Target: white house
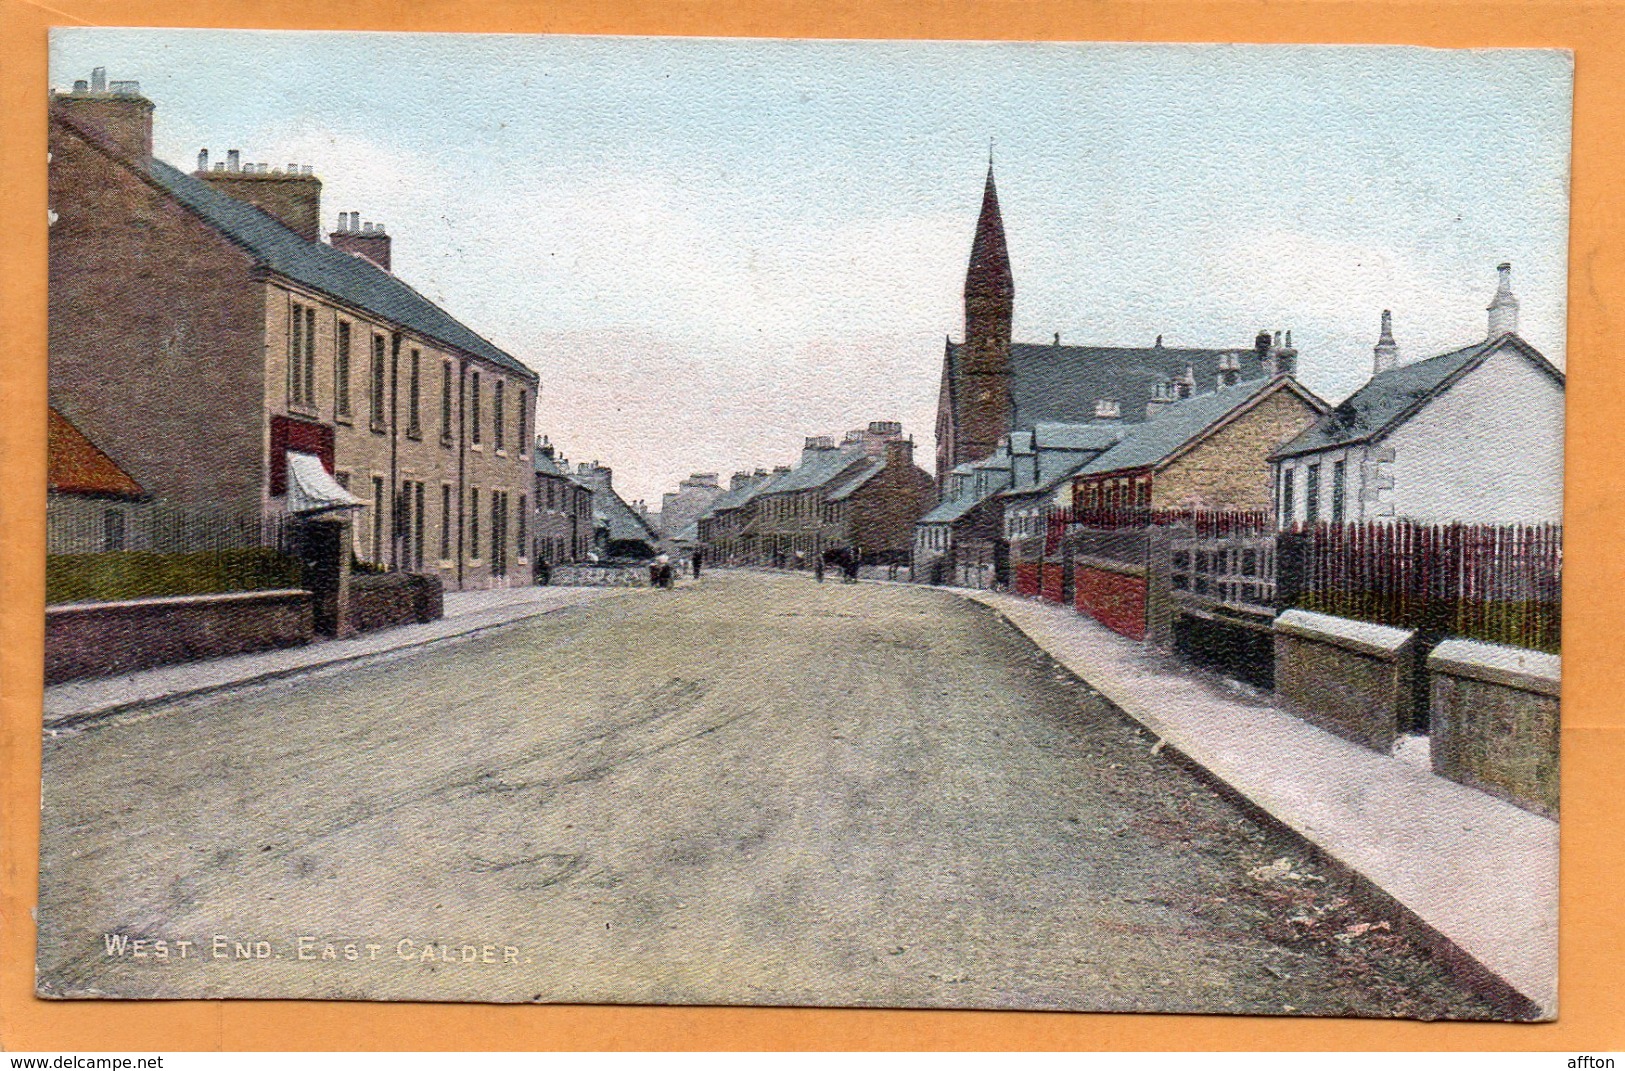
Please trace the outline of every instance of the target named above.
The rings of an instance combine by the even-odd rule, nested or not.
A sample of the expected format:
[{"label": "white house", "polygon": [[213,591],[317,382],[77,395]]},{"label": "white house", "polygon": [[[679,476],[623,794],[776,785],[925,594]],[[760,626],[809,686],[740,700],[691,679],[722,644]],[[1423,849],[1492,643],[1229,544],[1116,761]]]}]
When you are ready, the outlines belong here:
[{"label": "white house", "polygon": [[1302,523],[1405,519],[1424,523],[1531,524],[1561,521],[1565,375],[1517,333],[1517,302],[1510,288],[1510,264],[1499,265],[1499,287],[1489,309],[1489,335],[1470,346],[1412,363],[1399,363],[1389,312],[1385,311],[1370,381],[1272,456],[1277,519],[1283,528]]}]

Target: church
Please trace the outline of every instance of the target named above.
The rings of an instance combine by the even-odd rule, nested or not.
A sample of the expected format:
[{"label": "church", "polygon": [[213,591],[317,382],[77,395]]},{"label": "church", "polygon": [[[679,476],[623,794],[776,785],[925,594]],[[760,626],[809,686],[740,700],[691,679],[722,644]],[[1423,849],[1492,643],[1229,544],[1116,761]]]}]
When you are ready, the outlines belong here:
[{"label": "church", "polygon": [[946,340],[936,425],[936,475],[940,494],[954,468],[988,458],[1011,431],[1031,431],[1039,424],[1086,424],[1099,419],[1140,423],[1166,399],[1208,393],[1225,384],[1296,370],[1290,339],[1261,334],[1251,347],[1220,349],[1165,347],[1160,336],[1148,348],[1062,344],[1058,333],[1051,344],[1012,342],[1014,279],[990,160],[964,287],[964,341]]}]

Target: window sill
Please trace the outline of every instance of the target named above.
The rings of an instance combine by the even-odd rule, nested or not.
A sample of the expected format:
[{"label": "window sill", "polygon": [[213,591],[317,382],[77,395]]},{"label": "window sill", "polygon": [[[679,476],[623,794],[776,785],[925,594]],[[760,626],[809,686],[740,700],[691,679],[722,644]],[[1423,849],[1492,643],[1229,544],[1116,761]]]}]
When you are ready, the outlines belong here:
[{"label": "window sill", "polygon": [[308,418],[319,419],[319,410],[315,407],[301,403],[297,404],[291,402],[286,406],[290,414]]},{"label": "window sill", "polygon": [[386,426],[378,423],[371,423],[370,428],[371,432],[376,435],[382,435],[386,434],[387,430]]},{"label": "window sill", "polygon": [[414,441],[422,441],[423,437],[421,429],[411,429],[409,428],[406,433],[407,438]]},{"label": "window sill", "polygon": [[335,414],[334,419],[335,424],[347,427],[352,427],[354,422],[351,414]]},{"label": "window sill", "polygon": [[484,453],[484,445],[478,442],[472,442],[468,445],[471,452]]}]

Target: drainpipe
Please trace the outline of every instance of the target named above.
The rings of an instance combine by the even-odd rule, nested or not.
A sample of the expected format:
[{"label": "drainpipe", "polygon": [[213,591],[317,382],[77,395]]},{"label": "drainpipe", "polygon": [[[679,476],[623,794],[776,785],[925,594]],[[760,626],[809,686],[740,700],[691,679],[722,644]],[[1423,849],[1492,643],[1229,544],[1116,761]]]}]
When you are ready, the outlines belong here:
[{"label": "drainpipe", "polygon": [[390,570],[398,572],[401,540],[401,513],[402,499],[398,476],[398,385],[399,361],[402,339],[401,332],[391,332],[390,401],[389,427],[390,441],[390,467],[391,537]]},{"label": "drainpipe", "polygon": [[467,529],[466,518],[466,447],[465,442],[467,393],[466,395],[467,357],[458,356],[457,412],[457,489],[456,493],[457,509],[457,584],[459,592],[464,589],[465,542]]}]

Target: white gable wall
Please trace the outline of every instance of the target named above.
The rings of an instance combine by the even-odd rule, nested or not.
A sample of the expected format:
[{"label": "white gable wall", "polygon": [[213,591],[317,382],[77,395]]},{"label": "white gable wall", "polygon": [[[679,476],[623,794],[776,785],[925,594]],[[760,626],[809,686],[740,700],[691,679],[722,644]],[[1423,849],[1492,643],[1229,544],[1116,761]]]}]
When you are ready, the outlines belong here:
[{"label": "white gable wall", "polygon": [[1431,523],[1456,521],[1487,524],[1562,522],[1564,392],[1561,385],[1511,348],[1504,348],[1444,392],[1379,444],[1392,451],[1392,460],[1380,466],[1392,474],[1392,513],[1400,517]]}]

